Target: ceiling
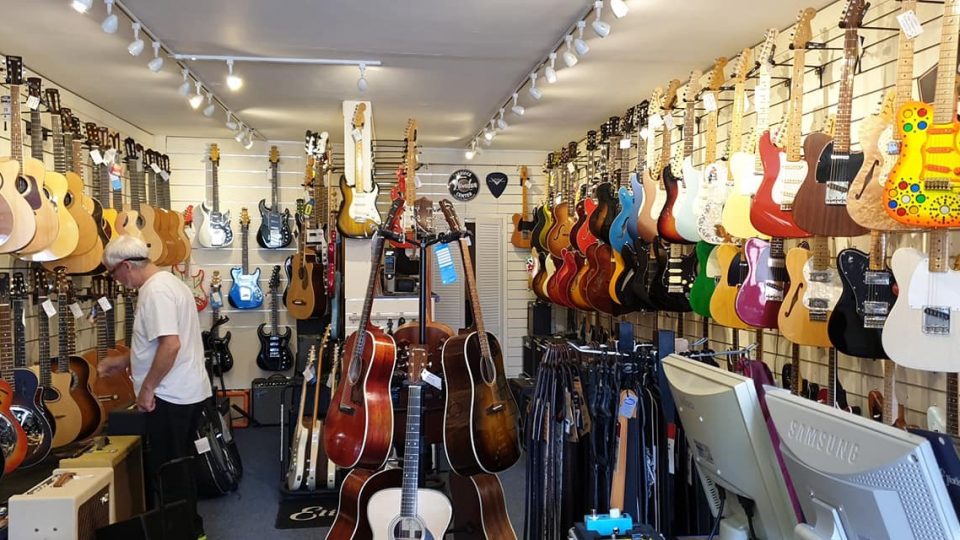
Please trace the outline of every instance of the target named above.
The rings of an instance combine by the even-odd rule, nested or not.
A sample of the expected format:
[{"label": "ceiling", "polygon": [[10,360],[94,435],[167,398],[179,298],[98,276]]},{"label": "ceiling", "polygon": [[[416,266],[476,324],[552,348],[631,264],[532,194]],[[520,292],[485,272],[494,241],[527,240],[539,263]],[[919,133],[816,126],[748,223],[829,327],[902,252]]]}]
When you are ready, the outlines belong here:
[{"label": "ceiling", "polygon": [[[188,66],[242,119],[270,140],[300,140],[305,129],[328,129],[335,140],[342,139],[340,102],[345,99],[371,99],[378,137],[399,139],[409,116],[418,119],[420,145],[463,148],[551,47],[589,6],[586,0],[485,0],[478,2],[367,0],[202,0],[124,0],[124,4],[171,50],[182,53],[382,60],[383,66],[367,68],[368,91],[359,93],[357,67],[237,63],[234,71],[245,79],[243,89],[231,93],[223,82],[227,67],[221,62],[188,62]],[[760,41],[766,27],[788,27],[810,0],[765,1],[761,10],[754,0],[705,0],[626,0],[632,11],[623,19],[615,19],[606,4],[603,18],[613,26],[609,37],[599,40],[588,26],[585,34],[592,51],[573,69],[562,69],[558,58],[558,83],[549,85],[541,78],[537,79],[545,97],[536,103],[522,90],[520,101],[528,110],[522,119],[507,113],[509,128],[495,138],[493,149],[547,149],[561,145],[646,97],[652,88],[676,77],[683,79],[693,68],[707,69],[716,55],[733,56],[742,48]],[[133,58],[125,50],[133,34],[122,16],[118,34],[107,35],[98,28],[106,10],[99,0],[86,16],[71,10],[68,0],[0,0],[4,21],[0,53],[23,55],[26,66],[146,131],[171,136],[227,137],[222,110],[209,119],[192,110],[177,92],[182,76],[169,58],[160,74],[145,69],[152,54],[148,41],[143,55]],[[815,8],[832,2],[814,0]]]}]

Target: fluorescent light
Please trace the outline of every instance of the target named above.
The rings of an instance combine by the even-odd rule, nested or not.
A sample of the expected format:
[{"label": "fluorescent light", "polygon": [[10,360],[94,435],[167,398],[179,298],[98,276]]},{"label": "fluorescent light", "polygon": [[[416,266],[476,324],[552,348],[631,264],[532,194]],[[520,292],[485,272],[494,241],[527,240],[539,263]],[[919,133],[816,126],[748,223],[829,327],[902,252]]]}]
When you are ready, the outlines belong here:
[{"label": "fluorescent light", "polygon": [[159,71],[163,67],[164,59],[160,57],[159,52],[161,44],[155,40],[152,45],[154,53],[154,58],[148,62],[148,69],[155,73]]},{"label": "fluorescent light", "polygon": [[233,69],[234,59],[228,59],[227,62],[228,71],[228,75],[226,79],[226,83],[228,87],[231,91],[237,91],[242,87],[243,83],[243,79],[233,73]]},{"label": "fluorescent light", "polygon": [[130,55],[135,57],[140,55],[143,51],[144,47],[144,41],[140,39],[139,34],[141,27],[140,23],[136,22],[132,24],[132,28],[134,35],[134,40],[129,44],[127,49]]},{"label": "fluorescent light", "polygon": [[590,50],[589,46],[585,40],[583,39],[584,29],[586,25],[586,21],[580,20],[577,24],[578,37],[574,41],[574,46],[576,51],[579,56],[583,56],[587,54]]},{"label": "fluorescent light", "polygon": [[595,13],[595,19],[591,25],[597,36],[604,39],[610,33],[610,25],[600,19],[603,4],[602,0],[598,0],[594,3]]},{"label": "fluorescent light", "polygon": [[93,0],[72,0],[71,7],[79,13],[84,14],[91,8]]},{"label": "fluorescent light", "polygon": [[571,35],[565,36],[566,48],[563,54],[563,58],[564,62],[568,68],[574,67],[577,63],[579,59],[572,49],[572,42],[573,38]]},{"label": "fluorescent light", "polygon": [[616,18],[622,18],[629,13],[629,8],[626,4],[624,0],[610,0],[611,9]]},{"label": "fluorescent light", "polygon": [[556,52],[551,52],[549,55],[549,64],[545,67],[544,72],[544,76],[546,81],[551,84],[556,83],[557,79],[557,76],[555,68]]},{"label": "fluorescent light", "polygon": [[542,97],[542,91],[538,88],[536,86],[537,73],[535,72],[530,73],[531,85],[528,91],[529,95],[536,100],[540,100]]},{"label": "fluorescent light", "polygon": [[116,34],[118,27],[118,19],[117,15],[112,13],[114,0],[105,0],[107,16],[101,24],[102,31],[109,34]]},{"label": "fluorescent light", "polygon": [[513,101],[511,109],[513,113],[519,116],[523,116],[525,112],[525,108],[517,103],[518,97],[518,93],[514,92],[512,96]]}]

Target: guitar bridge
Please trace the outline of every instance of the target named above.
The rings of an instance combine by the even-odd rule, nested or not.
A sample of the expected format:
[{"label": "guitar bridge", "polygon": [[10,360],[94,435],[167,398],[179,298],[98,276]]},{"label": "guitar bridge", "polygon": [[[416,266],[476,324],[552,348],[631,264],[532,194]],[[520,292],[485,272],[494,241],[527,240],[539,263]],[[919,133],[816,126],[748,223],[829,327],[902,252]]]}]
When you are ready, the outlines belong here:
[{"label": "guitar bridge", "polygon": [[867,285],[880,285],[887,286],[891,284],[890,275],[888,272],[880,271],[866,271],[864,275],[864,283]]},{"label": "guitar bridge", "polygon": [[945,178],[928,178],[924,180],[924,189],[931,191],[946,191],[951,189],[951,183],[949,179]]},{"label": "guitar bridge", "polygon": [[949,307],[935,306],[923,307],[922,331],[926,334],[941,335],[950,335],[950,321],[951,315]]},{"label": "guitar bridge", "polygon": [[782,284],[776,283],[764,283],[764,300],[769,301],[782,302],[784,299],[784,288]]},{"label": "guitar bridge", "polygon": [[811,309],[809,311],[809,320],[815,322],[826,322],[828,318],[827,317],[827,310]]},{"label": "guitar bridge", "polygon": [[847,194],[849,190],[849,185],[844,182],[828,181],[826,184],[826,189],[825,204],[833,206],[842,206],[847,204]]}]

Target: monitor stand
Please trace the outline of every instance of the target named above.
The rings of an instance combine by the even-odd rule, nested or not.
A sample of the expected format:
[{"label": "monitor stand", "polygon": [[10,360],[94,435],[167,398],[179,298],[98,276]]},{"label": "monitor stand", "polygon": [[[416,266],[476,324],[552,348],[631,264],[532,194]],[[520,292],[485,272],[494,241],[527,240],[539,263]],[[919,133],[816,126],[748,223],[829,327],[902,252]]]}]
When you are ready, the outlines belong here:
[{"label": "monitor stand", "polygon": [[797,540],[849,540],[841,524],[841,518],[839,513],[835,507],[815,497],[811,497],[811,501],[815,507],[816,511],[814,523],[817,525],[813,527],[805,523],[799,523],[795,529],[795,536]]},{"label": "monitor stand", "polygon": [[729,516],[722,519],[720,523],[718,540],[749,540],[749,529],[748,525],[745,521],[741,521],[741,516]]}]

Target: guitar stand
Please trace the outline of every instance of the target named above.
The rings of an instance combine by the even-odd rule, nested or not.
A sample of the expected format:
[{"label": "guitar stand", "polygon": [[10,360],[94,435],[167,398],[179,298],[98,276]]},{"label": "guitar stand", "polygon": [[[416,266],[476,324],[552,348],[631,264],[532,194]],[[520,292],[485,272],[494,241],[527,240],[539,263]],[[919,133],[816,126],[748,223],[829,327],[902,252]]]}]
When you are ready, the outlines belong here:
[{"label": "guitar stand", "polygon": [[[315,497],[319,495],[338,495],[342,481],[345,475],[344,470],[338,467],[336,471],[336,483],[334,489],[327,488],[325,481],[321,483],[318,476],[317,489],[313,490],[304,489],[290,490],[286,484],[286,476],[290,461],[291,453],[292,435],[297,419],[294,407],[286,408],[285,406],[288,402],[288,391],[292,391],[297,388],[302,381],[296,377],[291,377],[289,383],[281,390],[280,401],[281,412],[280,433],[280,448],[279,489],[282,500],[293,500],[302,498]],[[290,399],[292,406],[292,393]]]}]

